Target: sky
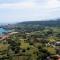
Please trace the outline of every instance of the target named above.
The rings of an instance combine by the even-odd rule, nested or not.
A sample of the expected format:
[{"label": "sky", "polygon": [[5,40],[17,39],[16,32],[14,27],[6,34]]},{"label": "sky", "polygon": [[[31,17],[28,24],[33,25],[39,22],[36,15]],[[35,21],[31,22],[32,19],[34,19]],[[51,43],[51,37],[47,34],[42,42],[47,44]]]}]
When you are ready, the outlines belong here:
[{"label": "sky", "polygon": [[32,21],[43,20],[47,20],[60,18],[60,0],[0,0],[0,23],[11,23],[18,22],[27,21],[31,21],[34,20]]}]

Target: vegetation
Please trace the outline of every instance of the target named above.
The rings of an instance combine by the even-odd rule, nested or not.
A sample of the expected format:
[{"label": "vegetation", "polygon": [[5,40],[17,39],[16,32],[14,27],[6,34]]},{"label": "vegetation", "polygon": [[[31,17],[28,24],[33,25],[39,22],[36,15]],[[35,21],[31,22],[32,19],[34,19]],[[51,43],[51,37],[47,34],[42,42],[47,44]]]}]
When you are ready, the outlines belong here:
[{"label": "vegetation", "polygon": [[[60,26],[59,28],[60,24],[54,25],[56,23],[51,22],[50,20],[49,22],[49,26],[47,21],[47,25],[46,22],[43,22],[43,24],[38,22],[39,23],[35,22],[27,22],[26,24],[26,22],[19,24],[21,23],[19,23],[15,25],[16,27],[12,28],[15,30],[12,30],[19,33],[13,34],[7,38],[3,40],[0,41],[0,60],[47,60],[52,59],[50,60],[55,60],[54,57],[56,55],[60,55],[60,44],[57,42],[60,42]],[[59,23],[60,23],[60,22],[58,19]],[[52,23],[52,25],[50,24]]]}]

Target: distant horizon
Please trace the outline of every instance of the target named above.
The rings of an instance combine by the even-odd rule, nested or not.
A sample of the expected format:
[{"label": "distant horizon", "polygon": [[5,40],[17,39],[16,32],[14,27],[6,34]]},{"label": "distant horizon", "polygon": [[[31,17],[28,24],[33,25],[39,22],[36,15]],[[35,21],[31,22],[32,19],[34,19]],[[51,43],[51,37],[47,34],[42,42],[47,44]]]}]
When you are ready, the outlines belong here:
[{"label": "distant horizon", "polygon": [[0,26],[2,23],[3,25],[6,24],[12,24],[24,22],[33,21],[54,21],[59,20],[59,18],[57,19],[51,19],[39,20],[26,20],[28,21],[24,20],[26,21],[22,21],[10,22],[0,22]]}]

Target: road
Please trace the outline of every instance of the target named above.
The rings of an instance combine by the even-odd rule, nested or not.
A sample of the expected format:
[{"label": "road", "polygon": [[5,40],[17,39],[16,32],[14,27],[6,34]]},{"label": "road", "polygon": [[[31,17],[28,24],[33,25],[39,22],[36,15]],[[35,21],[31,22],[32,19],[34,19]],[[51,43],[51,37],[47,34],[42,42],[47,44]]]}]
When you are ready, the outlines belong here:
[{"label": "road", "polygon": [[0,37],[0,40],[4,40],[9,38],[11,35],[19,33],[17,32],[12,32],[10,33],[9,33],[6,35]]}]

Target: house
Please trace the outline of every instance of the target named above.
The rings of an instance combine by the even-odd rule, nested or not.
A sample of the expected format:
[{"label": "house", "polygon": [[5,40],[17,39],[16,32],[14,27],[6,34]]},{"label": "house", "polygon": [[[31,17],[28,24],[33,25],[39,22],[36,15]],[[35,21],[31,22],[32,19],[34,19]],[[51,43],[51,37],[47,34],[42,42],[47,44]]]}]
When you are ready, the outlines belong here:
[{"label": "house", "polygon": [[56,42],[55,45],[56,46],[60,46],[60,42]]}]

